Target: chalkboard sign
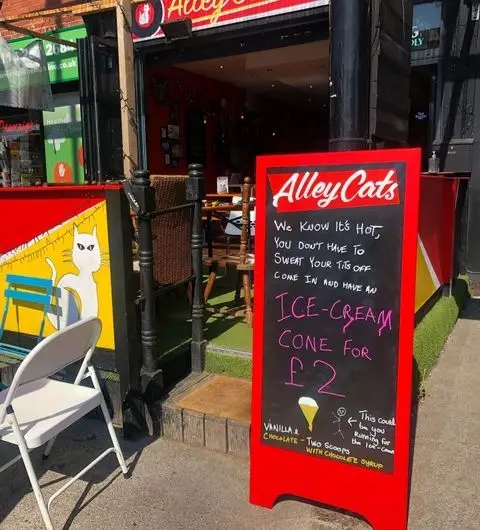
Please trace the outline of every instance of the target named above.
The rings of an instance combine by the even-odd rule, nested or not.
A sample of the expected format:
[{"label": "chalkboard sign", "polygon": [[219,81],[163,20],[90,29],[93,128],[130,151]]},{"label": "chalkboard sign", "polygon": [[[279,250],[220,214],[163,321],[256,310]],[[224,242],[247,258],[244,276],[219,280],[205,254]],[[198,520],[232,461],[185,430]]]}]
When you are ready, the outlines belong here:
[{"label": "chalkboard sign", "polygon": [[[276,448],[310,457],[308,461],[327,462],[349,469],[394,475],[397,449],[404,454],[399,428],[403,437],[410,423],[398,425],[400,368],[411,374],[416,250],[416,217],[419,175],[406,177],[410,162],[419,167],[417,150],[392,151],[259,158],[257,175],[257,226],[255,296],[254,415],[252,442],[253,459],[258,448]],[[411,218],[406,225],[408,195]],[[403,389],[409,393],[410,380]],[[289,486],[285,493],[293,493]]]}]

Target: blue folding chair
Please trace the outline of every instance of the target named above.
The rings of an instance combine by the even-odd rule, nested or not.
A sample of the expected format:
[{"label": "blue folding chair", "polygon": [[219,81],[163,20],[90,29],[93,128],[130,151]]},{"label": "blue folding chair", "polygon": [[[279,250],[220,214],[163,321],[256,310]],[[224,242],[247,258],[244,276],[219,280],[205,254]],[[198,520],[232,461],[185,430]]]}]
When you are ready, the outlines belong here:
[{"label": "blue folding chair", "polygon": [[7,287],[4,292],[5,300],[5,305],[0,326],[0,353],[22,359],[30,352],[30,349],[10,344],[3,342],[3,338],[7,316],[12,305],[20,305],[23,303],[29,304],[32,309],[37,309],[43,313],[37,338],[37,344],[42,340],[45,323],[47,316],[47,311],[50,309],[53,290],[53,284],[52,280],[27,276],[14,275],[12,274],[6,276]]}]

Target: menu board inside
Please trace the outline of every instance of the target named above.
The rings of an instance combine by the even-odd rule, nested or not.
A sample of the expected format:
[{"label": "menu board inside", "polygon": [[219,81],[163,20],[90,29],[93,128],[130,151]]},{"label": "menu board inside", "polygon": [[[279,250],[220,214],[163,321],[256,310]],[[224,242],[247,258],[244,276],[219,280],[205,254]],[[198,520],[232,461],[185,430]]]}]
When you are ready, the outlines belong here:
[{"label": "menu board inside", "polygon": [[385,164],[365,164],[361,166],[315,166],[271,168],[267,170],[265,235],[264,308],[261,443],[320,458],[388,473],[393,472],[395,451],[396,407],[405,178],[407,165],[403,162]]}]

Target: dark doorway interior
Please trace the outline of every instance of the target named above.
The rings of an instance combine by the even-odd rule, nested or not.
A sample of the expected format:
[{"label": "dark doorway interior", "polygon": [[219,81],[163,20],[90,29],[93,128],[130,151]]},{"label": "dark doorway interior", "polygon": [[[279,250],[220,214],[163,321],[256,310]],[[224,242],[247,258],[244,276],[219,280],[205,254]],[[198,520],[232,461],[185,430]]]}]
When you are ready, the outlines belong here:
[{"label": "dark doorway interior", "polygon": [[431,150],[433,134],[433,125],[435,121],[435,103],[436,81],[436,70],[434,66],[425,66],[412,68],[410,95],[410,102],[411,104],[409,126],[409,146],[414,147],[420,147],[422,150],[422,170],[426,170],[428,165],[428,159],[432,154]]}]

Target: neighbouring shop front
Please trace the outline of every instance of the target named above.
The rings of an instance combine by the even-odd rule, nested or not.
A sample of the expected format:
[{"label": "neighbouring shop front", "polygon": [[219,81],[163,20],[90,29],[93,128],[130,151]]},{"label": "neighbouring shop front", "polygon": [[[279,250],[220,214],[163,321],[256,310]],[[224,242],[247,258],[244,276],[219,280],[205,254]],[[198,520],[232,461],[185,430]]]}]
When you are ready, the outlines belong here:
[{"label": "neighbouring shop front", "polygon": [[[140,165],[157,174],[185,174],[189,163],[195,162],[203,164],[208,191],[215,191],[218,177],[232,177],[237,184],[246,176],[254,177],[255,155],[269,151],[326,149],[328,144],[328,71],[329,59],[328,36],[328,0],[287,0],[251,3],[236,0],[219,7],[188,3],[151,1],[133,6],[133,31],[136,53],[136,77]],[[88,171],[104,179],[122,175],[122,158],[112,142],[119,144],[118,132],[120,101],[114,87],[118,71],[115,46],[108,43],[117,30],[112,12],[84,17],[92,44],[79,46],[86,87],[82,99],[93,118],[89,127],[90,146],[86,146]],[[94,86],[103,87],[92,97]],[[104,126],[99,130],[94,127],[97,121]]]},{"label": "neighbouring shop front", "polygon": [[[76,47],[69,47],[44,40],[43,45],[46,56],[49,76],[52,89],[54,111],[42,111],[0,108],[0,128],[1,142],[0,146],[2,170],[9,175],[9,182],[3,185],[38,185],[44,183],[74,183],[79,184],[84,182],[83,144],[79,89],[78,59]],[[52,35],[75,44],[77,39],[84,37],[86,33],[84,25],[49,33]],[[34,41],[33,37],[9,40],[10,49],[20,52]]]},{"label": "neighbouring shop front", "polygon": [[[261,154],[287,152],[324,151],[328,149],[329,72],[328,10],[327,1],[296,2],[269,3],[259,7],[251,7],[245,2],[225,6],[225,12],[192,13],[192,37],[171,44],[169,51],[161,50],[165,45],[162,28],[155,30],[155,17],[150,16],[149,4],[139,5],[134,12],[134,27],[136,46],[143,58],[144,70],[143,97],[147,146],[146,155],[147,165],[153,173],[164,174],[185,173],[189,164],[196,162],[203,164],[207,192],[214,193],[223,179],[231,191],[249,176],[255,181],[255,157]],[[171,23],[186,16],[188,11],[172,3],[163,16]]]},{"label": "neighbouring shop front", "polygon": [[[243,1],[227,2],[222,8],[192,3],[154,0],[133,6],[132,10],[137,90],[138,129],[140,164],[154,173],[169,174],[184,173],[189,163],[196,161],[204,165],[208,190],[216,190],[216,178],[231,174],[252,175],[255,155],[269,153],[327,150],[333,121],[330,114],[332,100],[329,86],[331,55],[328,0],[280,0],[273,2],[248,3]],[[390,91],[383,87],[383,94],[371,94],[369,142],[417,146],[423,149],[423,170],[427,170],[428,160],[431,154],[439,101],[438,87],[442,1],[414,2],[411,47],[410,102],[404,96],[392,99]],[[93,116],[90,134],[91,152],[88,158],[96,162],[90,172],[103,179],[121,176],[123,159],[118,151],[120,139],[118,134],[120,99],[115,89],[118,84],[118,62],[113,37],[116,33],[115,17],[111,11],[86,17],[85,21],[92,40],[85,53],[85,69],[95,72],[87,76],[83,100]],[[373,84],[380,87],[405,80],[390,72]],[[395,107],[410,108],[409,120],[400,126],[397,135],[390,134],[402,119]],[[396,1],[373,2],[380,11],[383,4],[391,11]],[[102,130],[95,130],[95,120],[103,124]],[[369,50],[375,42],[367,38]],[[90,96],[96,85],[98,94]]]}]

